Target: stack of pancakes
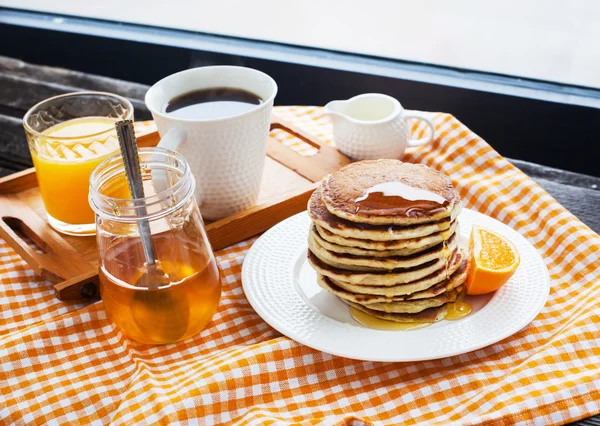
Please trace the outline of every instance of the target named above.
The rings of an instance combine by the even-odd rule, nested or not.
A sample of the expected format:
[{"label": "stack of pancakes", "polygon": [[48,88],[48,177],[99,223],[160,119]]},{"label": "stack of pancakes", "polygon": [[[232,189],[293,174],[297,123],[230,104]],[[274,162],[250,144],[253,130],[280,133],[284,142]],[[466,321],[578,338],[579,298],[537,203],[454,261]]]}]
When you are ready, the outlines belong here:
[{"label": "stack of pancakes", "polygon": [[402,322],[435,322],[446,317],[448,305],[456,300],[465,289],[466,271],[466,257],[458,247],[457,216],[461,207],[460,199],[448,177],[424,165],[405,163],[395,160],[377,160],[352,163],[326,178],[312,196],[307,207],[312,221],[309,237],[308,260],[318,274],[319,285],[335,294],[348,305],[380,319]]}]

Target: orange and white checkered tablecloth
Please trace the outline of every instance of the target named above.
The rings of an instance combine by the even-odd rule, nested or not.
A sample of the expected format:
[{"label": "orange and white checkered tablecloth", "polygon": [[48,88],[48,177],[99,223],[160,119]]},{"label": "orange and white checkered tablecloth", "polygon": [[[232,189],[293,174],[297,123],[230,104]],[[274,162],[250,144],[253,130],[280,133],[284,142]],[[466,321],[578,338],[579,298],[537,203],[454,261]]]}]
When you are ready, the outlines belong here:
[{"label": "orange and white checkered tablecloth", "polygon": [[[0,423],[5,424],[237,424],[460,424],[559,424],[600,413],[600,237],[580,222],[549,195],[450,114],[433,114],[438,136],[433,144],[408,154],[408,161],[424,163],[450,175],[467,206],[504,222],[524,235],[541,253],[551,274],[551,293],[545,308],[529,326],[510,338],[475,352],[435,361],[397,364],[353,361],[313,350],[284,337],[267,325],[251,308],[242,291],[240,273],[244,257],[253,239],[216,253],[223,277],[223,295],[217,315],[202,333],[181,343],[164,346],[146,346],[127,340],[107,318],[101,302],[89,305],[57,301],[49,283],[41,281],[6,243],[0,240]],[[276,112],[330,143],[332,126],[319,107],[284,107]],[[308,153],[286,133],[277,135],[285,143]],[[422,133],[425,129],[415,126],[412,133]]]}]

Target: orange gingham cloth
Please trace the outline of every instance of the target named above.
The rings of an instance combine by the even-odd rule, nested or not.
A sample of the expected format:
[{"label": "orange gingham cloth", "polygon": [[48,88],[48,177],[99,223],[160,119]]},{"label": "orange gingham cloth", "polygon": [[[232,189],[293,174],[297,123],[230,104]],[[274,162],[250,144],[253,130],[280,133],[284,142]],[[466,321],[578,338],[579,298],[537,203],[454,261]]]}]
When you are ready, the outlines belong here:
[{"label": "orange gingham cloth", "polygon": [[[539,316],[521,332],[494,345],[474,352],[436,361],[397,364],[354,361],[316,351],[288,339],[269,327],[251,308],[242,291],[240,275],[243,258],[254,240],[247,241],[216,253],[224,283],[220,309],[204,332],[183,342],[165,346],[145,346],[126,339],[106,317],[101,302],[89,305],[57,301],[49,283],[40,281],[12,249],[0,241],[0,423],[7,424],[216,424],[406,424],[416,423],[439,424],[559,424],[600,413],[600,306],[600,238],[573,216],[543,190],[450,114],[433,114],[438,136],[433,144],[409,153],[407,160],[426,164],[450,175],[467,206],[498,219],[519,231],[541,252],[552,277],[550,298]],[[330,143],[332,126],[319,107],[284,107],[276,112]],[[281,132],[276,137],[304,152],[304,146]],[[415,125],[412,132],[421,137],[424,129]]]}]

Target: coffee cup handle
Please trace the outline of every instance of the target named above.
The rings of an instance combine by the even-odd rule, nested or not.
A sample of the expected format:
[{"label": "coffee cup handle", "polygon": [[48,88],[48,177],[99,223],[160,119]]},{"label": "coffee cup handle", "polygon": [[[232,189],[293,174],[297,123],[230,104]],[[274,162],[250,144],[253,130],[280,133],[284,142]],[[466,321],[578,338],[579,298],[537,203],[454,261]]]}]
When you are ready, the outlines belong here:
[{"label": "coffee cup handle", "polygon": [[412,118],[424,121],[432,131],[429,135],[419,139],[409,139],[407,146],[410,147],[417,147],[425,145],[431,142],[435,137],[435,126],[432,120],[423,113],[415,111],[405,113],[405,119]]},{"label": "coffee cup handle", "polygon": [[[180,129],[171,128],[163,135],[157,145],[158,147],[173,151],[177,151],[183,140],[183,133]],[[158,174],[157,176],[153,176],[152,181],[156,192],[160,192],[168,188],[172,179],[166,175]],[[197,187],[195,193],[196,201],[200,204],[202,197],[198,188]]]},{"label": "coffee cup handle", "polygon": [[183,134],[180,129],[172,128],[167,130],[167,131],[161,138],[157,145],[158,147],[174,151],[178,151],[179,146],[183,140]]}]

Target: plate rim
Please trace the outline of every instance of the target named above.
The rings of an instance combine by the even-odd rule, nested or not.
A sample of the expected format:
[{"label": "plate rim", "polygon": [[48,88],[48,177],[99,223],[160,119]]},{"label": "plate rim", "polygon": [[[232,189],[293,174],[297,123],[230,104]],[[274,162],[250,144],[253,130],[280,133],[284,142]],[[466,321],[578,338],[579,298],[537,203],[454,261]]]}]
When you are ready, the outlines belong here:
[{"label": "plate rim", "polygon": [[[548,269],[542,257],[535,247],[517,231],[496,219],[471,209],[464,207],[461,212],[466,211],[475,217],[480,216],[493,221],[516,232],[532,249],[536,262],[543,266],[545,287],[546,291],[538,304],[527,318],[522,320],[520,325],[482,341],[465,348],[457,348],[456,350],[444,352],[438,356],[408,357],[397,356],[365,357],[349,354],[345,351],[339,351],[334,348],[324,346],[299,336],[284,323],[278,321],[264,310],[262,304],[255,298],[256,294],[247,290],[250,272],[247,263],[248,259],[252,262],[260,244],[256,244],[275,231],[301,216],[308,216],[306,211],[295,214],[277,224],[265,232],[255,241],[246,254],[242,266],[242,288],[248,301],[257,314],[270,326],[283,335],[297,342],[310,348],[336,356],[363,361],[380,362],[411,362],[426,361],[446,358],[472,352],[495,344],[521,331],[537,317],[546,304],[549,296],[551,282]],[[293,272],[289,282],[296,292]],[[336,322],[336,320],[318,312],[329,321]],[[387,331],[371,330],[378,333],[393,333]],[[298,247],[295,252],[306,249]],[[303,295],[296,295],[302,299]]]}]

